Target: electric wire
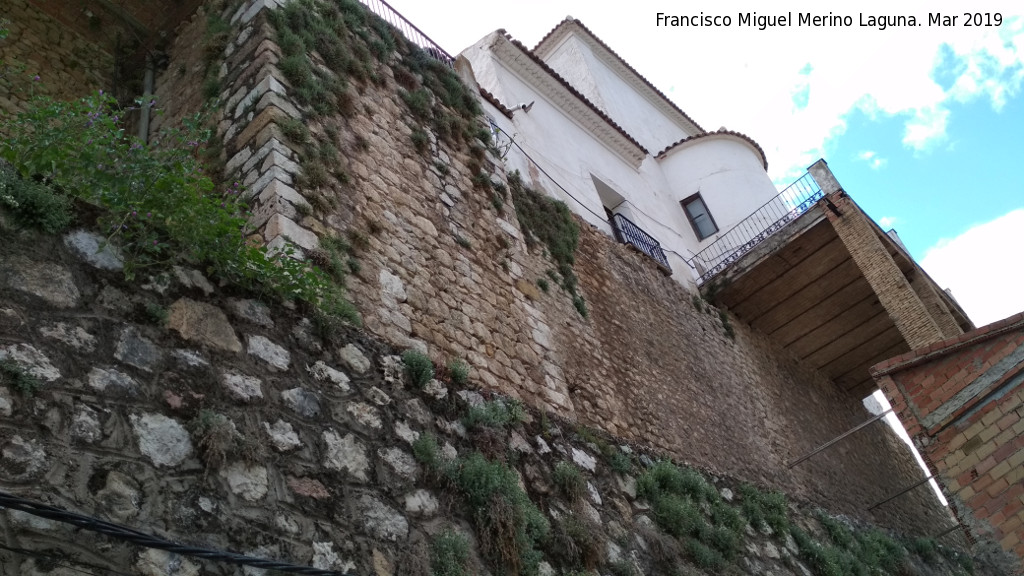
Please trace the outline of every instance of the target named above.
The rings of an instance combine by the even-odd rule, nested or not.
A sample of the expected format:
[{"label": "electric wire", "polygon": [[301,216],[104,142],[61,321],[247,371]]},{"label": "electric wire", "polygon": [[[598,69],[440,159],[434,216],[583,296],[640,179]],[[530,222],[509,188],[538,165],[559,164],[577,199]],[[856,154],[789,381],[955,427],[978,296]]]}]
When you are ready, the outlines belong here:
[{"label": "electric wire", "polygon": [[185,545],[92,517],[67,511],[0,491],[0,507],[21,511],[32,515],[73,525],[86,530],[102,534],[148,548],[164,550],[178,554],[208,560],[283,572],[313,576],[353,576],[349,574],[303,566],[226,552]]},{"label": "electric wire", "polygon": [[[607,220],[607,215],[597,213],[571,193],[544,169],[515,139],[499,126],[492,124],[493,128],[502,133],[509,138],[510,143],[516,147],[534,166],[570,198],[587,211],[599,219],[603,221]],[[628,200],[624,200],[649,219],[665,229],[672,230],[669,226],[657,221],[645,212],[641,210]],[[692,268],[693,266],[691,262],[692,258],[688,258],[674,250],[665,248],[663,245],[662,250],[676,255],[685,262]],[[676,236],[682,237],[673,231]]]},{"label": "electric wire", "polygon": [[[32,558],[44,560],[77,573],[84,574],[88,576],[133,576],[130,574],[80,561],[75,560],[62,556],[47,554],[27,549],[11,547],[0,543],[0,550],[6,550],[15,554]],[[96,570],[103,571],[103,575],[76,567],[71,564],[87,567]]]}]

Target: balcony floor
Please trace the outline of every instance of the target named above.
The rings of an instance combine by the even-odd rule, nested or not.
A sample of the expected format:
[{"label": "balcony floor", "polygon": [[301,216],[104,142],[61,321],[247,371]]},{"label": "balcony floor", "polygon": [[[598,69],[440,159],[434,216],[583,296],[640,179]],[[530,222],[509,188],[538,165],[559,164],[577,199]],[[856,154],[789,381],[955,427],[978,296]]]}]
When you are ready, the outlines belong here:
[{"label": "balcony floor", "polygon": [[[818,205],[747,254],[702,288],[703,295],[719,305],[723,305],[753,327],[766,334],[810,367],[818,370],[847,392],[862,397],[874,392],[875,384],[867,369],[874,364],[910,349],[830,223],[824,216],[824,206]],[[904,273],[909,272],[914,265],[893,247],[891,252]]]}]

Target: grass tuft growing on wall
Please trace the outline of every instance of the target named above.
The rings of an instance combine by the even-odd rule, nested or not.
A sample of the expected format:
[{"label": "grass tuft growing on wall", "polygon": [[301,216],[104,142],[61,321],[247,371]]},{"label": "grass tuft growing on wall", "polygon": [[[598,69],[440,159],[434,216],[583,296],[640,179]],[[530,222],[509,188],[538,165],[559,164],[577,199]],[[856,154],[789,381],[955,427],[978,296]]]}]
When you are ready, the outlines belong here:
[{"label": "grass tuft growing on wall", "polygon": [[471,568],[469,542],[465,536],[448,528],[433,538],[430,547],[430,562],[431,576],[468,576],[472,575]]},{"label": "grass tuft growing on wall", "polygon": [[25,397],[32,397],[41,387],[41,381],[13,360],[8,359],[0,360],[0,384],[8,385]]},{"label": "grass tuft growing on wall", "polygon": [[508,179],[518,220],[528,246],[543,245],[556,266],[561,287],[571,296],[574,306],[583,318],[587,316],[587,309],[584,301],[577,289],[578,281],[573,268],[576,250],[579,242],[579,227],[566,205],[537,192],[526,186],[518,172],[511,172]]},{"label": "grass tuft growing on wall", "polygon": [[403,353],[402,358],[405,373],[411,385],[418,389],[422,389],[434,376],[434,368],[433,363],[428,356],[417,350],[410,349]]}]

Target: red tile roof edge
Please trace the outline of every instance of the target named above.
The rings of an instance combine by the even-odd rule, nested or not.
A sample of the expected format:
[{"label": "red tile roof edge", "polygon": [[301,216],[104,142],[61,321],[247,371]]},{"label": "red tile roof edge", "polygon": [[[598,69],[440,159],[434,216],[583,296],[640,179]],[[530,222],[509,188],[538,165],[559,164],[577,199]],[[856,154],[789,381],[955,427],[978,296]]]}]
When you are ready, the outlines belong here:
[{"label": "red tile roof edge", "polygon": [[606,122],[620,133],[631,143],[646,154],[651,153],[604,112],[594,104],[523,44],[519,41],[515,39],[504,29],[499,29],[498,33],[502,34],[511,43],[519,49],[543,70],[567,89],[572,94],[591,109]]},{"label": "red tile roof edge", "polygon": [[662,91],[657,88],[588,28],[578,19],[567,17],[544,36],[537,44],[534,49],[535,51],[539,48],[558,30],[563,26],[569,25],[575,23],[603,48],[607,51],[620,62],[641,81],[651,89],[668,104],[703,133],[707,131],[702,127],[665,95]]},{"label": "red tile roof edge", "polygon": [[990,339],[1018,328],[1024,328],[1024,311],[1009,317],[954,337],[949,338],[905,353],[881,362],[871,367],[870,372],[875,378],[907,369],[927,362],[938,357],[945,356],[958,350]]},{"label": "red tile roof edge", "polygon": [[737,137],[746,141],[754,147],[762,158],[763,167],[767,171],[768,165],[765,153],[758,143],[748,136],[742,133],[725,129],[714,131],[688,137],[680,140],[670,145],[654,156],[659,159],[664,156],[674,148],[685,143],[702,138],[718,135],[729,135]]},{"label": "red tile roof edge", "polygon": [[484,100],[489,103],[497,109],[505,116],[509,119],[513,119],[513,111],[507,107],[497,99],[498,98],[485,89],[480,86],[479,91]]}]

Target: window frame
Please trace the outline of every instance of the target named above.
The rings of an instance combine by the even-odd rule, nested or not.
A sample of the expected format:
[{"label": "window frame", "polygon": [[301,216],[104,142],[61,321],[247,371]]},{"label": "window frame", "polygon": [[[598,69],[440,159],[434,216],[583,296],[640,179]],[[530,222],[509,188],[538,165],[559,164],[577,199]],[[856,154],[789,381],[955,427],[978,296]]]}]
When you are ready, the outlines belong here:
[{"label": "window frame", "polygon": [[[680,200],[680,204],[688,220],[695,235],[699,241],[703,241],[718,233],[720,230],[712,214],[708,205],[699,192]],[[688,205],[699,199],[714,229],[709,234],[702,236],[699,228],[694,219],[687,208]]]}]

